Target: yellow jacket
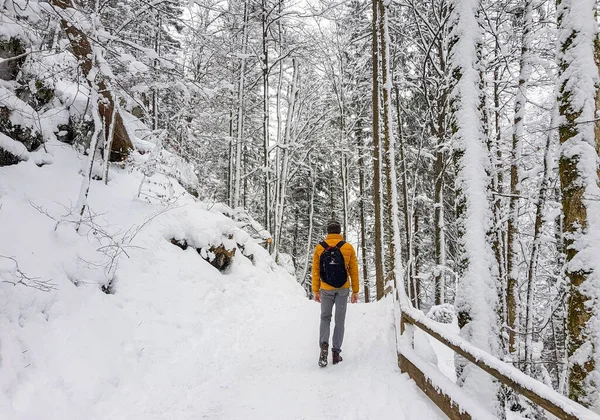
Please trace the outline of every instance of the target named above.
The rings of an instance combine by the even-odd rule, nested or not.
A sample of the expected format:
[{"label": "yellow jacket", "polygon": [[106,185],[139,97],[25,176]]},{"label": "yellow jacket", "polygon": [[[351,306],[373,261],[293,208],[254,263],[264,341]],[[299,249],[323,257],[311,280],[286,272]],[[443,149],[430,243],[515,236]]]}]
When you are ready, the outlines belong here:
[{"label": "yellow jacket", "polygon": [[[358,293],[359,289],[359,279],[357,257],[353,246],[346,242],[340,249],[346,264],[346,269],[350,279],[340,288],[349,288],[351,279],[352,292]],[[324,249],[320,244],[316,246],[313,257],[312,270],[312,289],[314,294],[321,289],[328,290],[334,290],[334,287],[324,282],[321,282],[320,273],[320,257]],[[344,239],[341,234],[328,234],[325,239],[326,243],[331,246],[334,246]]]}]

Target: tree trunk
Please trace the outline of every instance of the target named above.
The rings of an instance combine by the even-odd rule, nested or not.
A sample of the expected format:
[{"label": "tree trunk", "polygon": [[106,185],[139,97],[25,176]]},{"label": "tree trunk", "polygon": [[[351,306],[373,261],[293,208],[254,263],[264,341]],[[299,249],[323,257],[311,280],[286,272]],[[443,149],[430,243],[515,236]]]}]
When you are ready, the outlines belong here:
[{"label": "tree trunk", "polygon": [[[434,235],[435,257],[436,267],[434,273],[434,301],[435,305],[440,305],[446,302],[446,251],[444,197],[444,187],[445,165],[446,155],[444,151],[445,141],[447,136],[446,131],[446,107],[448,92],[444,89],[438,105],[437,132],[437,145],[435,154],[434,173],[435,182],[434,187]],[[441,67],[445,75],[446,67],[445,61],[440,51],[440,57]],[[439,50],[443,49],[440,45]]]},{"label": "tree trunk", "polygon": [[376,297],[379,301],[384,295],[383,251],[382,247],[383,241],[382,223],[381,174],[381,154],[379,140],[379,59],[378,32],[378,0],[372,0],[372,8],[373,12],[372,21],[372,64],[373,68],[372,79],[372,129],[373,143],[374,177],[375,237],[375,258],[376,280]]},{"label": "tree trunk", "polygon": [[237,208],[240,204],[241,178],[242,161],[241,163],[244,123],[244,105],[245,83],[245,75],[246,61],[245,57],[247,49],[248,37],[248,7],[247,2],[244,1],[242,45],[240,64],[239,84],[238,91],[238,104],[237,127],[237,134],[235,152],[234,171],[233,196],[232,207]]},{"label": "tree trunk", "polygon": [[519,281],[517,257],[519,243],[518,236],[518,223],[521,188],[520,183],[520,173],[522,141],[524,134],[524,121],[528,80],[531,74],[529,55],[530,36],[532,21],[532,5],[530,0],[525,2],[524,19],[521,43],[520,68],[517,93],[515,100],[515,111],[513,124],[510,183],[509,215],[507,233],[507,286],[506,290],[507,322],[509,342],[509,352],[513,354],[516,350],[515,341],[515,331],[517,327],[516,319],[518,296],[517,288]]},{"label": "tree trunk", "polygon": [[362,269],[364,289],[365,303],[370,303],[370,290],[367,264],[366,241],[366,226],[365,205],[366,197],[365,176],[364,147],[362,125],[363,120],[359,119],[356,124],[356,128],[355,130],[358,146],[359,191],[360,199],[359,203],[360,221],[360,238],[362,262]]},{"label": "tree trunk", "polygon": [[[525,331],[526,335],[525,339],[524,356],[524,369],[525,373],[530,374],[532,364],[533,326],[533,317],[534,313],[533,308],[534,286],[536,277],[539,254],[542,236],[543,219],[544,215],[543,211],[546,201],[546,197],[549,186],[552,167],[551,145],[552,131],[547,136],[545,150],[543,168],[543,176],[536,205],[536,213],[534,225],[534,232],[528,270],[527,281],[526,320],[525,321],[526,327]],[[551,127],[556,119],[552,118]],[[552,324],[553,329],[555,324]]]},{"label": "tree trunk", "polygon": [[88,151],[88,161],[87,161],[83,180],[80,189],[78,200],[76,206],[79,217],[79,221],[76,227],[76,231],[80,231],[79,230],[87,204],[87,200],[89,193],[93,170],[93,166],[95,158],[95,154],[98,147],[98,142],[102,124],[98,108],[98,104],[99,102],[97,92],[93,89],[91,92],[92,110],[94,125],[94,129],[90,143],[90,147]]},{"label": "tree trunk", "polygon": [[[159,104],[158,106],[159,93],[156,81],[151,89],[152,91],[152,130],[154,131],[158,130],[159,126]],[[161,30],[160,32],[161,20],[160,11],[155,7],[156,18],[157,24],[155,28],[154,43],[154,50],[157,55],[161,54],[160,53],[160,38]],[[158,59],[154,59],[153,62],[155,72],[158,68],[159,63]]]},{"label": "tree trunk", "polygon": [[397,114],[400,155],[400,169],[402,176],[402,202],[404,214],[404,219],[407,256],[407,276],[406,281],[407,285],[406,289],[414,307],[416,303],[413,284],[414,282],[414,260],[413,256],[414,246],[413,248],[412,223],[413,217],[408,198],[409,193],[408,188],[407,169],[405,153],[405,148],[400,109],[400,98],[398,85],[395,83],[396,105],[396,110]]},{"label": "tree trunk", "polygon": [[419,254],[419,248],[416,244],[416,239],[419,232],[419,211],[416,207],[413,216],[414,221],[413,224],[413,242],[415,243],[414,250],[414,257],[413,266],[414,268],[412,288],[413,288],[412,294],[413,296],[413,305],[416,309],[420,308],[421,287],[418,268]]},{"label": "tree trunk", "polygon": [[[559,95],[558,99],[560,119],[559,132],[561,151],[559,162],[559,172],[562,196],[563,224],[563,245],[566,256],[565,274],[570,284],[570,295],[568,303],[568,352],[571,368],[569,374],[569,397],[586,406],[593,406],[596,410],[600,409],[596,380],[600,367],[595,364],[600,349],[590,346],[590,340],[598,338],[600,326],[590,321],[594,316],[598,316],[598,273],[594,273],[595,266],[588,253],[597,255],[598,251],[590,241],[600,228],[598,199],[600,195],[598,167],[599,134],[597,124],[592,123],[596,118],[599,82],[598,69],[600,48],[597,31],[594,0],[558,0],[559,41],[560,45],[558,56],[559,68]],[[591,77],[581,77],[582,73],[589,76],[591,68],[596,68]]]},{"label": "tree trunk", "polygon": [[274,246],[277,254],[279,248],[282,231],[287,185],[289,175],[290,157],[290,151],[289,147],[292,142],[291,137],[296,100],[298,95],[298,89],[299,65],[297,59],[293,59],[293,70],[292,81],[289,89],[287,101],[288,105],[285,127],[285,131],[283,137],[283,147],[281,150],[282,157],[281,162],[281,171],[279,175],[279,192],[278,196],[279,200],[276,204],[275,215],[276,213],[275,226],[275,241]]},{"label": "tree trunk", "polygon": [[[500,57],[501,51],[499,41],[496,38],[494,48],[494,62],[493,75],[494,129],[495,137],[488,136],[488,148],[492,162],[490,169],[490,186],[493,196],[492,200],[493,222],[493,227],[491,232],[492,240],[492,249],[494,254],[497,271],[499,290],[499,302],[498,312],[502,325],[506,325],[507,312],[506,307],[507,288],[506,285],[506,251],[505,247],[506,243],[506,228],[504,224],[503,203],[503,195],[504,191],[503,180],[503,154],[501,145],[502,137],[501,114],[501,100],[500,95],[501,91],[499,70],[501,61]],[[508,340],[505,335],[501,334],[501,341],[504,349],[508,349]]]},{"label": "tree trunk", "polygon": [[309,202],[309,227],[306,248],[306,257],[301,279],[302,285],[306,282],[309,264],[312,260],[311,250],[313,229],[314,227],[314,201],[317,179],[313,165],[309,161],[309,167],[311,183],[311,192]]},{"label": "tree trunk", "polygon": [[[272,234],[271,216],[272,212],[271,204],[270,187],[271,180],[270,171],[270,155],[269,114],[269,70],[268,51],[267,38],[268,34],[267,11],[267,0],[262,0],[261,4],[262,10],[261,22],[262,26],[262,70],[263,92],[263,113],[262,117],[263,125],[263,159],[264,183],[263,187],[264,193],[264,226],[266,230]],[[271,251],[271,245],[268,250]]]},{"label": "tree trunk", "polygon": [[[492,222],[492,213],[488,202],[490,156],[486,144],[486,136],[484,124],[485,111],[482,107],[482,94],[479,49],[482,35],[476,15],[480,5],[479,0],[455,0],[451,15],[450,63],[453,80],[451,102],[453,157],[457,173],[456,184],[457,204],[456,202],[458,246],[458,280],[455,302],[462,336],[483,350],[496,355],[498,351],[497,289],[490,261],[494,256],[488,239],[488,230]],[[487,401],[496,401],[497,385],[481,372],[471,369],[465,369],[464,361],[457,360],[457,383],[470,388],[477,387]]]},{"label": "tree trunk", "polygon": [[[530,37],[533,13],[531,0],[526,0],[521,42],[520,68],[517,91],[515,101],[515,111],[513,124],[510,181],[509,215],[507,231],[507,284],[506,293],[508,340],[508,351],[513,354],[516,350],[516,331],[517,327],[516,316],[518,309],[518,293],[519,275],[517,263],[517,256],[519,248],[518,227],[521,188],[520,181],[521,151],[524,134],[524,121],[528,82],[531,75],[530,56]],[[528,290],[527,299],[529,303],[531,297]],[[527,312],[531,310],[528,305]],[[529,338],[529,331],[527,332]]]},{"label": "tree trunk", "polygon": [[393,134],[392,120],[390,119],[391,107],[391,94],[390,90],[391,84],[391,80],[389,65],[389,50],[387,29],[385,23],[387,19],[387,11],[383,4],[383,0],[378,0],[378,7],[379,32],[380,42],[381,66],[382,81],[381,79],[383,112],[382,114],[383,132],[383,161],[385,172],[385,177],[387,200],[387,213],[385,219],[387,219],[387,229],[390,234],[388,245],[390,274],[394,275],[394,258],[395,254],[392,230],[392,219],[396,216],[393,212],[391,165],[394,160],[390,150],[390,138]]},{"label": "tree trunk", "polygon": [[[342,212],[343,216],[342,221],[342,232],[345,238],[348,234],[348,224],[349,202],[348,189],[349,191],[348,180],[348,159],[346,151],[342,151],[341,154],[341,163],[340,161],[341,168],[342,200],[343,198],[342,207]],[[345,148],[344,141],[342,138],[342,142],[341,149]],[[344,128],[342,128],[342,133],[344,132]]]},{"label": "tree trunk", "polygon": [[386,181],[388,201],[388,208],[389,250],[392,285],[396,292],[400,289],[399,294],[404,295],[404,284],[402,274],[400,244],[399,216],[395,154],[395,138],[393,130],[392,102],[392,80],[390,64],[390,41],[388,22],[388,11],[382,0],[379,0],[379,25],[381,46],[383,102],[384,152],[386,168]]},{"label": "tree trunk", "polygon": [[[234,208],[234,194],[235,172],[235,160],[236,158],[235,153],[234,134],[233,125],[234,127],[233,114],[233,110],[234,109],[230,108],[229,113],[229,128],[228,132],[229,134],[228,157],[227,187],[228,203],[230,207]],[[232,107],[234,102],[232,99]]]},{"label": "tree trunk", "polygon": [[[278,51],[278,76],[275,99],[275,113],[276,121],[275,146],[274,150],[275,152],[274,173],[273,185],[274,183],[273,194],[274,211],[273,220],[273,233],[274,237],[273,246],[273,251],[277,261],[279,249],[278,245],[279,237],[279,232],[281,228],[279,224],[279,214],[282,190],[284,181],[281,177],[282,173],[282,163],[285,146],[282,144],[283,140],[281,107],[283,79],[284,78],[282,54],[282,22],[279,18],[277,21],[278,31],[278,41],[277,45]],[[278,15],[281,16],[283,0],[277,0]]]},{"label": "tree trunk", "polygon": [[[110,161],[122,161],[126,159],[133,148],[133,146],[120,113],[114,111],[115,103],[112,94],[102,76],[95,80],[90,80],[92,70],[97,63],[98,58],[94,52],[87,36],[82,30],[74,25],[70,19],[64,18],[61,21],[61,26],[67,35],[74,55],[79,60],[79,66],[91,89],[97,91],[99,95],[98,100],[98,111],[102,121],[102,129],[106,139],[112,125],[114,127],[114,131],[110,156]],[[71,0],[51,0],[51,4],[56,8],[60,16],[67,15],[67,9],[75,8]],[[113,112],[114,114],[114,125],[113,122]]]}]

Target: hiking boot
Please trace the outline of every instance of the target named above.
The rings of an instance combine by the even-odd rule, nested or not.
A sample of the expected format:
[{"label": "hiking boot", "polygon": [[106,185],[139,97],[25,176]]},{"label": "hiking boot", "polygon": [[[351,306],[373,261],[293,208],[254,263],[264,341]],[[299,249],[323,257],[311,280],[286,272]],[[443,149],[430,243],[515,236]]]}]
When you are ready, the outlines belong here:
[{"label": "hiking boot", "polygon": [[341,356],[339,351],[337,351],[333,350],[332,355],[332,360],[334,365],[338,364],[339,362],[343,361],[343,358]]},{"label": "hiking boot", "polygon": [[326,343],[321,343],[320,347],[321,349],[318,364],[320,367],[324,367],[327,365],[328,351],[328,343],[324,342]]}]

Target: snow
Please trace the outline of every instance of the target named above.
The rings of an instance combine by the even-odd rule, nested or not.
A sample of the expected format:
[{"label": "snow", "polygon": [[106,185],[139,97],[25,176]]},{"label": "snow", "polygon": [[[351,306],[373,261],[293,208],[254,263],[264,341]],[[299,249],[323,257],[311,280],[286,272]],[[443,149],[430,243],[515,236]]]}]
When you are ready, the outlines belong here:
[{"label": "snow", "polygon": [[401,353],[420,370],[423,372],[426,377],[430,379],[432,383],[436,384],[437,388],[450,397],[455,403],[466,411],[474,418],[481,420],[487,420],[498,419],[487,408],[476,399],[471,398],[465,393],[463,388],[460,387],[446,377],[442,375],[439,371],[423,360],[417,352],[405,343],[400,346]]},{"label": "snow", "polygon": [[55,82],[55,94],[61,101],[64,104],[68,107],[71,116],[81,118],[88,112],[89,104],[89,97],[90,95],[88,87],[80,84],[70,82],[63,79]]},{"label": "snow", "polygon": [[[22,26],[14,22],[11,22],[4,14],[0,14],[0,40],[4,41],[8,41],[12,38],[26,39]],[[3,60],[4,62],[3,58],[0,58],[0,64]]]},{"label": "snow", "polygon": [[[459,335],[451,333],[447,327],[443,327],[426,317],[422,313],[403,304],[402,311],[408,314],[417,321],[425,325],[432,330],[443,337],[454,346],[460,348],[464,351],[472,356],[477,360],[496,370],[509,379],[525,388],[550,401],[572,415],[581,420],[587,419],[592,420],[600,420],[600,415],[599,415],[577,404],[566,397],[544,384],[528,376],[516,368],[503,362],[497,358],[469,343]],[[404,347],[399,347],[404,355],[406,348],[406,343],[404,343]],[[474,368],[490,376],[478,367],[470,364]],[[402,338],[401,343],[406,340]],[[469,391],[468,387],[463,389]]]},{"label": "snow", "polygon": [[0,106],[5,107],[10,111],[9,121],[14,125],[19,125],[31,129],[33,135],[39,132],[39,127],[37,123],[37,112],[30,106],[17,97],[16,95],[4,86],[0,86]]},{"label": "snow", "polygon": [[[481,101],[478,47],[481,40],[481,30],[476,18],[479,2],[475,0],[454,0],[450,19],[451,37],[455,42],[452,46],[450,58],[451,74],[461,74],[451,91],[451,105],[455,130],[452,138],[453,150],[462,152],[457,167],[456,187],[458,195],[464,206],[463,213],[458,220],[459,240],[459,264],[463,265],[457,287],[455,304],[458,311],[468,313],[471,321],[462,328],[461,335],[480,348],[491,353],[498,352],[497,311],[498,297],[491,269],[494,264],[494,257],[487,237],[492,221],[492,216],[488,196],[490,158],[485,143],[480,109]],[[467,366],[459,379],[464,381],[463,385],[491,405],[496,404],[497,386],[484,374]]]},{"label": "snow", "polygon": [[10,153],[15,156],[21,160],[28,160],[29,154],[25,146],[21,143],[16,141],[2,133],[0,133],[0,148]]},{"label": "snow", "polygon": [[133,61],[128,64],[128,71],[133,75],[135,75],[139,73],[144,73],[148,71],[148,66],[138,61]]},{"label": "snow", "polygon": [[[84,159],[69,146],[50,140],[45,147],[55,163],[38,168],[32,161],[0,169],[0,255],[14,257],[27,277],[51,282],[56,289],[46,292],[14,284],[16,268],[3,259],[0,271],[0,419],[46,419],[264,419],[436,419],[444,417],[397,367],[394,325],[389,303],[349,305],[342,364],[321,369],[317,367],[319,306],[306,298],[302,286],[270,257],[254,237],[238,227],[248,223],[223,216],[224,205],[212,207],[193,199],[173,182],[178,201],[167,203],[136,198],[143,174],[113,166],[109,184],[92,180],[88,202],[94,217],[77,232],[73,229],[78,216],[70,213],[80,186]],[[185,238],[202,247],[223,241],[227,247],[241,242],[254,257],[254,263],[237,252],[229,271],[222,273],[200,258],[192,247],[184,251],[170,243],[170,238]],[[117,243],[127,252],[118,258],[115,270],[109,270],[106,250]],[[99,289],[109,281],[113,294],[105,294]]]},{"label": "snow", "polygon": [[[417,329],[415,336],[415,340],[419,337],[426,336],[430,345],[437,357],[437,366],[441,373],[453,382],[456,382],[456,371],[454,363],[454,351],[434,338]],[[433,306],[430,310],[427,315],[433,322],[438,321],[436,324],[439,328],[451,334],[459,334],[458,320],[454,314],[454,308],[449,304],[444,304],[437,306]],[[439,321],[441,319],[448,322],[443,323]]]}]

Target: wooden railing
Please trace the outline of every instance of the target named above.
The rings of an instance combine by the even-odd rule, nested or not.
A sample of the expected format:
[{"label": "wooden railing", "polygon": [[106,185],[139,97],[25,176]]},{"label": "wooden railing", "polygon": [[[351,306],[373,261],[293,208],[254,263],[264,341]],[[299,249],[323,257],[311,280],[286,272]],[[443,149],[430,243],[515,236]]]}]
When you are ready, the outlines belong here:
[{"label": "wooden railing", "polygon": [[406,372],[426,395],[452,420],[474,419],[478,420],[495,418],[487,409],[466,395],[462,389],[446,378],[434,367],[419,356],[413,348],[415,327],[442,343],[495,378],[499,381],[559,418],[571,420],[600,420],[600,416],[571,400],[542,383],[533,379],[514,367],[477,348],[456,334],[450,334],[439,327],[436,323],[410,307],[402,305],[400,324],[401,335],[399,344],[398,363],[402,372]]}]

